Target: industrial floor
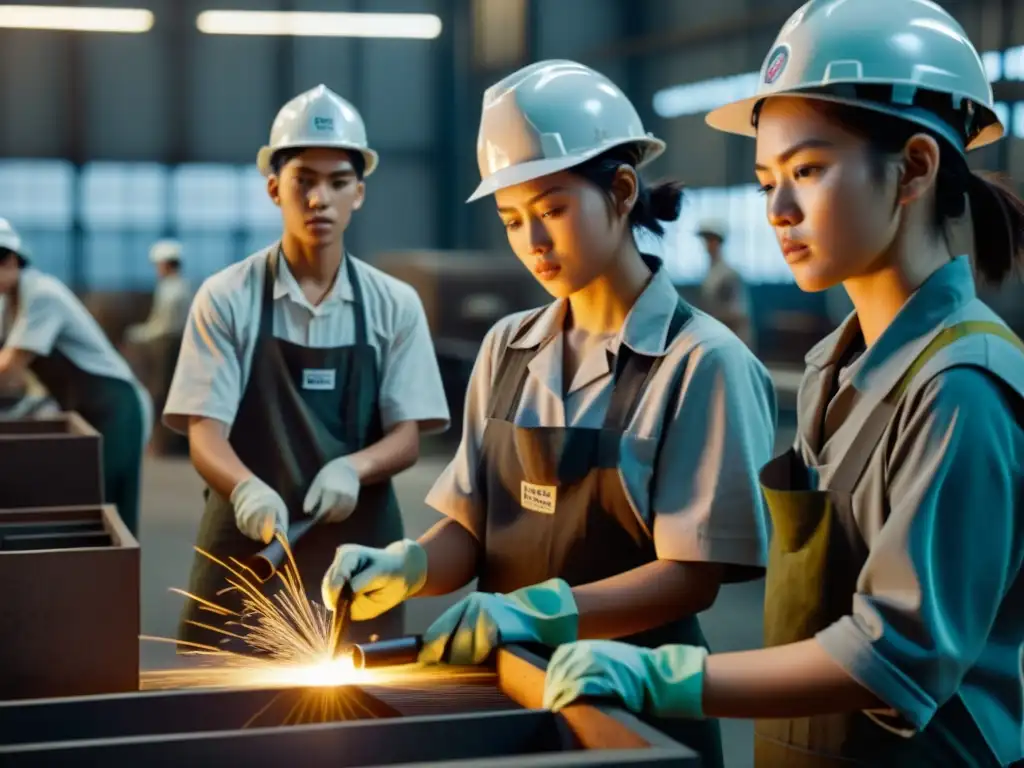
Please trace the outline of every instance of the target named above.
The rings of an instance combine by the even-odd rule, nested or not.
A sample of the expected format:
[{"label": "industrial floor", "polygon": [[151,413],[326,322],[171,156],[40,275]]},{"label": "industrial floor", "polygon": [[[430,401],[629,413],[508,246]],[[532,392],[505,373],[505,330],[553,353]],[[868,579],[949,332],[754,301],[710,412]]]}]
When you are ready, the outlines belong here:
[{"label": "industrial floor", "polygon": [[[172,587],[185,588],[192,555],[192,546],[202,509],[201,482],[186,459],[149,458],[144,469],[144,493],[141,533],[142,555],[142,630],[145,635],[173,638],[183,598],[168,591]],[[761,645],[763,582],[724,587],[714,607],[701,617],[705,633],[713,649],[719,651],[754,648]],[[415,538],[438,520],[438,515],[423,504],[426,492],[447,461],[447,456],[440,448],[427,452],[418,465],[396,478],[399,499],[405,516],[408,535]],[[726,765],[730,768],[747,768],[752,765],[752,726],[747,721],[726,721],[723,725]],[[407,614],[409,631],[422,631],[456,596],[412,600]],[[173,646],[145,641],[142,646],[143,668],[152,669],[173,665]],[[790,440],[791,434],[779,434],[778,445],[784,445]]]}]

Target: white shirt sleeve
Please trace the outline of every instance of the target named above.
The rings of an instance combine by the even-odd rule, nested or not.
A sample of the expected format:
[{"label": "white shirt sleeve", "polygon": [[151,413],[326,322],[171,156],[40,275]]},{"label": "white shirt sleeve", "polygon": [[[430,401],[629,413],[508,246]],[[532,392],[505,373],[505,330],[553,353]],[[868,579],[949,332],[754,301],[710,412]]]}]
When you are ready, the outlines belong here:
[{"label": "white shirt sleeve", "polygon": [[43,290],[29,290],[22,297],[22,302],[6,340],[5,346],[30,352],[40,356],[47,356],[53,351],[67,317],[59,295]]},{"label": "white shirt sleeve", "polygon": [[653,498],[654,543],[659,558],[681,561],[699,561],[758,568],[765,566],[767,549],[766,511],[759,483],[759,471],[772,457],[776,424],[776,399],[771,377],[751,352],[739,340],[731,339],[696,348],[688,358],[678,401],[671,404],[655,475]]},{"label": "white shirt sleeve", "polygon": [[198,291],[188,316],[176,367],[164,410],[164,423],[170,428],[183,434],[187,433],[188,418],[193,416],[211,418],[229,425],[233,423],[243,393],[242,358],[243,340],[239,335],[237,322],[227,296],[223,295],[207,281]]},{"label": "white shirt sleeve", "polygon": [[395,333],[382,355],[382,379],[380,387],[380,408],[383,427],[386,431],[403,421],[418,421],[423,434],[442,432],[449,426],[450,417],[439,367],[422,303],[413,289],[404,285],[394,290],[395,299],[398,303]]}]

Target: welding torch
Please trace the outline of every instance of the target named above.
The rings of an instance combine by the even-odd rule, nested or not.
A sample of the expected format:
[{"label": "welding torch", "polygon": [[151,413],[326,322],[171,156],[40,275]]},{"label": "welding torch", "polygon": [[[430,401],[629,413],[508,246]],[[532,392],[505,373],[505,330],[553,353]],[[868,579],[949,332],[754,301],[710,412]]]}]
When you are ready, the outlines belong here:
[{"label": "welding torch", "polygon": [[356,669],[362,669],[415,663],[422,648],[422,635],[414,635],[365,643],[346,643],[343,639],[345,629],[350,621],[353,596],[350,584],[346,583],[342,588],[335,604],[330,629],[330,642],[331,658],[336,659],[346,654],[350,656]]}]

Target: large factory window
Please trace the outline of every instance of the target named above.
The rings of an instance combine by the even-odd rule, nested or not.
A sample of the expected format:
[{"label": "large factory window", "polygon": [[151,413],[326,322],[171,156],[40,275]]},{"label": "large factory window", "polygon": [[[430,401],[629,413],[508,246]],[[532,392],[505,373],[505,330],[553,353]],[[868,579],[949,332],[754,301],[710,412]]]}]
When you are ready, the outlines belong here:
[{"label": "large factory window", "polygon": [[73,165],[65,161],[37,160],[1,160],[0,165],[0,216],[7,218],[16,226],[31,248],[34,262],[42,269],[56,275],[62,279],[69,279],[71,271],[72,238],[71,231],[74,213],[76,175]]}]

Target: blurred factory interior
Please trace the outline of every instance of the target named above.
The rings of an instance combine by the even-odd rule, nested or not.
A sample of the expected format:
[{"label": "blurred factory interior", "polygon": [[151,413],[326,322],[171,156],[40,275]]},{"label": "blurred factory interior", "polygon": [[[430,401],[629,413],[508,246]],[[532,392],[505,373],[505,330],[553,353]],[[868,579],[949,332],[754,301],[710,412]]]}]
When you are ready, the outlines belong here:
[{"label": "blurred factory interior", "polygon": [[[435,518],[422,504],[426,490],[451,455],[468,372],[484,333],[500,316],[547,301],[542,289],[513,256],[491,203],[464,204],[478,180],[475,145],[483,88],[534,59],[570,58],[595,67],[621,86],[640,111],[647,129],[668,142],[668,150],[645,173],[650,180],[673,175],[688,185],[682,216],[651,249],[662,257],[683,295],[699,307],[709,260],[697,229],[712,219],[724,229],[724,258],[741,276],[748,292],[755,350],[775,376],[786,426],[804,355],[849,309],[843,294],[804,294],[794,285],[769,226],[753,175],[753,142],[707,129],[705,112],[756,87],[756,72],[780,25],[800,3],[794,0],[400,0],[92,0],[88,5],[134,9],[130,15],[105,17],[122,31],[30,29],[17,3],[0,8],[0,214],[18,229],[40,267],[78,292],[114,343],[130,351],[126,330],[149,314],[156,274],[146,254],[163,237],[181,241],[183,271],[194,289],[208,276],[280,237],[280,218],[253,160],[279,107],[295,95],[322,82],[358,107],[382,161],[367,185],[367,199],[346,236],[347,250],[414,285],[425,307],[445,380],[454,427],[397,481],[411,536],[425,530]],[[180,445],[159,429],[145,470],[142,515],[144,633],[172,635],[180,602],[167,588],[184,585],[201,504],[201,484]],[[1017,0],[943,0],[981,50],[1010,139],[973,154],[971,164],[1024,181],[1024,5]],[[713,648],[759,646],[760,584],[731,588],[712,610],[707,631]],[[311,27],[292,28],[273,15],[256,16],[257,30],[233,28],[227,10],[420,14],[403,29],[369,23],[353,38],[351,22],[316,16]],[[1018,282],[985,297],[1019,333],[1024,333],[1024,287]],[[744,765],[750,746],[745,723],[729,723],[726,740],[729,765]],[[158,404],[169,368],[134,356],[134,361]],[[434,599],[419,602],[410,619],[422,625],[439,610]],[[69,27],[103,18],[64,14]],[[144,649],[143,662],[152,663],[164,649]],[[778,444],[792,440],[792,431],[782,428]]]}]

